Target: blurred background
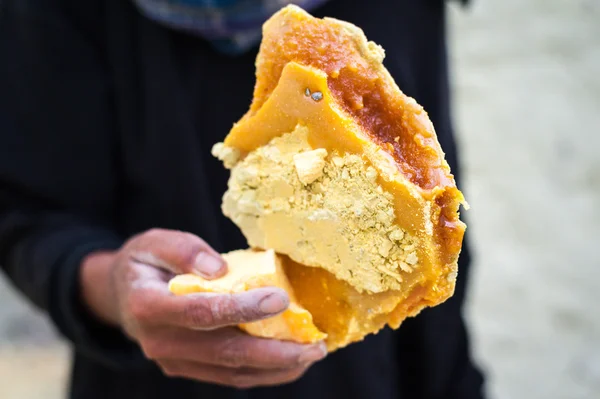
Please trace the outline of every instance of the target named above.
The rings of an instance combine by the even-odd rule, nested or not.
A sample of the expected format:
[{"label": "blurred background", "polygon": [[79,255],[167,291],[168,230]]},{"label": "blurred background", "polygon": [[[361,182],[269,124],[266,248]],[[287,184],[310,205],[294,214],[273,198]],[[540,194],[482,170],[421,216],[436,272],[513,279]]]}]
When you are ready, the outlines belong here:
[{"label": "blurred background", "polygon": [[[467,316],[474,335],[475,355],[488,374],[488,389],[491,399],[600,399],[600,157],[600,0],[476,0],[468,12],[452,6],[450,30],[455,97],[455,113],[465,179],[464,190],[472,209],[466,213],[476,258],[469,299]],[[68,347],[56,337],[51,327],[0,278],[0,399],[56,399],[65,397],[64,385],[68,370]]]}]

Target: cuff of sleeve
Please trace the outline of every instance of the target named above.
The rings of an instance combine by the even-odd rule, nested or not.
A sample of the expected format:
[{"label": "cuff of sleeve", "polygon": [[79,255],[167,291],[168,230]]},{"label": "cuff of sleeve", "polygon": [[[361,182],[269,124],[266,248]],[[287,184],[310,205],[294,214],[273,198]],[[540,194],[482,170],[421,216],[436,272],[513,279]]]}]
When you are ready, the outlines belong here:
[{"label": "cuff of sleeve", "polygon": [[150,366],[150,362],[146,360],[137,344],[130,340],[121,330],[105,324],[95,318],[84,306],[81,300],[79,282],[79,272],[81,263],[86,256],[92,252],[102,250],[114,250],[119,248],[122,242],[119,238],[107,231],[82,228],[58,233],[52,239],[54,248],[62,248],[62,254],[56,264],[52,276],[52,283],[50,287],[49,312],[52,319],[62,334],[72,342],[76,351],[89,358],[113,369],[132,371],[145,369]]}]

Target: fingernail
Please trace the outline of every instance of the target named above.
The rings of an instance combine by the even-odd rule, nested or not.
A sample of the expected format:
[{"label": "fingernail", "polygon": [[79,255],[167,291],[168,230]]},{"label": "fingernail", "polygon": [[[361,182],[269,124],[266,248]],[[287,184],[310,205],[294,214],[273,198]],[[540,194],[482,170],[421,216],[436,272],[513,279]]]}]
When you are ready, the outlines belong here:
[{"label": "fingernail", "polygon": [[322,359],[326,356],[327,352],[326,348],[324,344],[319,344],[311,347],[302,353],[299,358],[299,363],[311,363]]},{"label": "fingernail", "polygon": [[283,296],[278,294],[271,294],[259,301],[259,308],[261,312],[268,314],[275,314],[285,310],[287,306],[287,302]]},{"label": "fingernail", "polygon": [[225,261],[221,258],[205,252],[200,252],[196,258],[195,263],[195,268],[201,275],[205,277],[212,278],[219,276],[225,266]]}]

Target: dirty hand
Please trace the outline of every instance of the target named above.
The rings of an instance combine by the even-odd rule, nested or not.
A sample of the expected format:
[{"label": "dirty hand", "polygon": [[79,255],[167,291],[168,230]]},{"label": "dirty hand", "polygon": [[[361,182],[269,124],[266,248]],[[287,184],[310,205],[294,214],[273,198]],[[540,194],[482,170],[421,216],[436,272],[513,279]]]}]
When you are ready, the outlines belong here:
[{"label": "dirty hand", "polygon": [[267,318],[279,313],[287,308],[289,301],[286,292],[278,288],[263,288],[237,294],[219,294],[203,293],[174,297],[168,290],[168,281],[174,274],[195,273],[208,278],[216,278],[226,273],[227,268],[223,259],[201,239],[191,234],[175,231],[154,229],[132,238],[119,251],[92,253],[82,263],[80,278],[83,300],[94,314],[106,322],[120,327],[139,344],[146,356],[157,363],[166,375],[194,379],[206,382],[244,388],[288,383],[300,377],[312,363],[323,358],[327,352],[322,344],[308,345],[252,337],[233,327],[239,324]]}]

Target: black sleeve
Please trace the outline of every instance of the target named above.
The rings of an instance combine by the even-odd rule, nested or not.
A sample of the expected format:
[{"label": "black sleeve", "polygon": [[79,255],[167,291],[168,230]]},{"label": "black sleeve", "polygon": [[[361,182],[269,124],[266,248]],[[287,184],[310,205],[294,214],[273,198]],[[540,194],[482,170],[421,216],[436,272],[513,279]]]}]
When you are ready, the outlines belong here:
[{"label": "black sleeve", "polygon": [[481,399],[485,397],[483,375],[472,357],[470,339],[463,313],[471,260],[468,246],[466,240],[459,259],[459,272],[454,295],[444,303],[433,308],[426,309],[414,318],[405,320],[397,333],[397,349],[402,378],[407,380],[402,381],[403,397],[412,398],[443,399]]},{"label": "black sleeve", "polygon": [[93,250],[118,248],[123,240],[115,232],[115,205],[118,192],[117,161],[118,144],[112,123],[110,85],[102,60],[102,52],[98,45],[69,22],[67,7],[58,1],[4,0],[0,2],[0,144],[0,265],[14,285],[36,305],[46,311],[62,334],[74,344],[75,350],[104,363],[116,367],[132,367],[140,363],[141,351],[119,331],[100,324],[84,311],[79,298],[78,275],[81,259]]}]

